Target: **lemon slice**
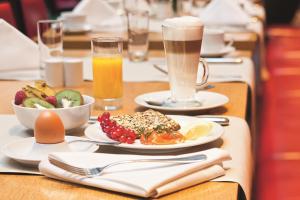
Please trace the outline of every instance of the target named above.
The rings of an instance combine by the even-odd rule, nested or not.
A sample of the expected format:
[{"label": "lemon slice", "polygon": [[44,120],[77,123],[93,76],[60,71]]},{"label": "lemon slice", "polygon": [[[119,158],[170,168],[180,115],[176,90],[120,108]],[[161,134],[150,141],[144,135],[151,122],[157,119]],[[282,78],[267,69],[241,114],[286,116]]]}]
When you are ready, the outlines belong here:
[{"label": "lemon slice", "polygon": [[186,140],[195,140],[199,138],[200,137],[207,135],[211,130],[213,126],[212,125],[210,122],[201,122],[197,123],[191,124],[186,127],[185,126],[184,133],[185,131],[184,135]]}]

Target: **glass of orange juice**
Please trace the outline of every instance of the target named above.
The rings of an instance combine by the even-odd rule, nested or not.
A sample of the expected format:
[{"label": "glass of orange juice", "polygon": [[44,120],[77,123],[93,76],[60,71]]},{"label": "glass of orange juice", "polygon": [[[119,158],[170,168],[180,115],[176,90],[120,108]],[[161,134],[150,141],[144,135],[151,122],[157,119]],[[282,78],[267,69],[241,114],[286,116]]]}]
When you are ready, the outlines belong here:
[{"label": "glass of orange juice", "polygon": [[121,107],[121,100],[123,93],[122,63],[122,58],[123,40],[118,37],[99,37],[91,40],[92,49],[93,77],[93,94],[96,99],[96,106],[104,110],[115,110]]}]

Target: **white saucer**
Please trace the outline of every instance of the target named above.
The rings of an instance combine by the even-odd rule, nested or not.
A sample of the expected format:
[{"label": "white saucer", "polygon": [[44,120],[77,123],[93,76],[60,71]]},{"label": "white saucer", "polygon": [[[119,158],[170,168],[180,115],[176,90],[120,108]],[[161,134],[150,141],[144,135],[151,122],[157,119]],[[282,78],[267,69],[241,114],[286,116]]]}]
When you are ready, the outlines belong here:
[{"label": "white saucer", "polygon": [[[162,153],[178,151],[183,149],[201,145],[214,141],[220,138],[224,131],[223,127],[216,123],[212,122],[208,122],[212,125],[212,128],[208,134],[199,138],[195,140],[188,140],[183,143],[166,145],[145,145],[141,143],[139,139],[136,139],[134,143],[132,144],[120,143],[122,144],[115,145],[115,147],[125,149],[123,150],[142,153]],[[85,129],[85,134],[87,138],[98,141],[112,141],[102,130],[99,123],[94,123],[96,124],[91,125]],[[205,119],[200,119],[196,117],[185,116],[179,115],[167,115],[171,118],[178,122],[182,128],[183,128],[189,124],[194,123],[200,123],[207,122]]]},{"label": "white saucer", "polygon": [[65,33],[83,33],[88,32],[92,30],[92,27],[88,24],[86,24],[81,27],[71,27],[65,26],[63,30]]},{"label": "white saucer", "polygon": [[202,103],[202,105],[201,106],[193,107],[172,107],[161,105],[163,106],[151,105],[145,102],[147,101],[162,102],[166,100],[171,97],[171,92],[169,91],[158,91],[160,92],[155,92],[143,94],[138,96],[135,98],[135,102],[139,105],[149,108],[160,110],[171,111],[190,111],[205,110],[221,106],[227,103],[229,100],[227,96],[217,93],[213,92],[201,91],[197,92],[195,96],[196,100]]},{"label": "white saucer", "polygon": [[94,152],[98,149],[98,145],[88,143],[76,142],[69,144],[67,142],[77,139],[84,139],[80,137],[69,136],[65,136],[65,142],[56,144],[40,144],[36,143],[34,137],[24,138],[15,141],[5,145],[2,149],[2,153],[6,156],[18,162],[23,164],[36,166],[43,159],[51,152]]},{"label": "white saucer", "polygon": [[206,57],[221,57],[226,55],[227,54],[234,52],[236,50],[235,47],[231,46],[227,46],[225,47],[219,51],[217,52],[201,52],[201,56]]}]

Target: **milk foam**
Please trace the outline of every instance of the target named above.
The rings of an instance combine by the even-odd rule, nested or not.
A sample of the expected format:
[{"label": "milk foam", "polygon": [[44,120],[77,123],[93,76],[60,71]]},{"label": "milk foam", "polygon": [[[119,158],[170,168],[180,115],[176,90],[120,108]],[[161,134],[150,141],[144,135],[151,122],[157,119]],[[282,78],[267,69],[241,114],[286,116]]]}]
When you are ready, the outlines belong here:
[{"label": "milk foam", "polygon": [[163,25],[163,34],[164,40],[179,41],[201,40],[203,35],[203,24],[199,18],[190,16],[185,16],[181,17],[171,18],[164,20]]}]

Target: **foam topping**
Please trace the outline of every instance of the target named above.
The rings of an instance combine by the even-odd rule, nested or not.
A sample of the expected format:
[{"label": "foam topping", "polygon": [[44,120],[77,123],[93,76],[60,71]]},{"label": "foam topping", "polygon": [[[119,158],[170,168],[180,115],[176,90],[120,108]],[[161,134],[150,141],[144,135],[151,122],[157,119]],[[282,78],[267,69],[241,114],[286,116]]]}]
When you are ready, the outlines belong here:
[{"label": "foam topping", "polygon": [[182,17],[180,17],[165,19],[162,26],[167,28],[163,29],[163,37],[165,40],[182,41],[200,40],[202,39],[203,31],[203,24],[199,18],[190,16],[186,16]]},{"label": "foam topping", "polygon": [[172,27],[185,28],[197,26],[203,26],[203,24],[199,18],[191,16],[182,16],[184,17],[179,17],[171,18],[164,20],[163,25],[166,26]]}]

